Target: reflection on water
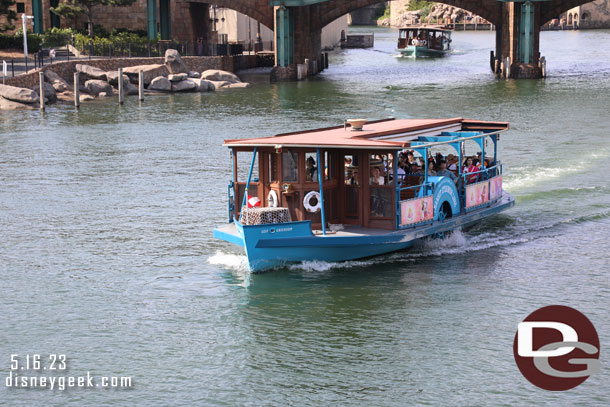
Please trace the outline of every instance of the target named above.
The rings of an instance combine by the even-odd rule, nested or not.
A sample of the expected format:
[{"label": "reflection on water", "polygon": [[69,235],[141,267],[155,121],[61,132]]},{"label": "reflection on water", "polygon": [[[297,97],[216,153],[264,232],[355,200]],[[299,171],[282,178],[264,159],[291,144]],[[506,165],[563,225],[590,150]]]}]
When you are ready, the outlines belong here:
[{"label": "reflection on water", "polygon": [[[499,81],[489,71],[489,51],[495,43],[494,32],[455,32],[452,55],[442,59],[418,60],[400,58],[395,51],[396,31],[375,28],[375,49],[332,52],[328,71],[304,82],[271,84],[259,77],[251,88],[223,92],[149,97],[141,104],[130,98],[120,107],[112,97],[82,105],[79,111],[70,106],[49,106],[47,112],[0,112],[0,268],[2,275],[0,294],[0,353],[67,353],[72,373],[131,374],[137,386],[132,391],[90,392],[3,391],[0,399],[11,405],[319,405],[342,404],[365,405],[446,404],[471,405],[536,403],[608,405],[604,374],[591,377],[583,386],[558,396],[533,389],[519,373],[511,357],[516,324],[537,307],[558,303],[576,307],[594,322],[603,344],[610,341],[606,310],[610,292],[607,273],[610,214],[609,163],[610,49],[598,46],[610,40],[610,31],[542,32],[541,49],[548,61],[549,77],[542,81]],[[232,175],[228,151],[221,146],[223,139],[260,136],[337,124],[349,117],[460,117],[511,122],[511,131],[502,137],[500,156],[505,166],[505,188],[517,197],[516,207],[444,240],[425,241],[408,251],[343,263],[306,262],[257,276],[245,273],[243,251],[212,238],[212,228],[226,219],[226,184]]]}]

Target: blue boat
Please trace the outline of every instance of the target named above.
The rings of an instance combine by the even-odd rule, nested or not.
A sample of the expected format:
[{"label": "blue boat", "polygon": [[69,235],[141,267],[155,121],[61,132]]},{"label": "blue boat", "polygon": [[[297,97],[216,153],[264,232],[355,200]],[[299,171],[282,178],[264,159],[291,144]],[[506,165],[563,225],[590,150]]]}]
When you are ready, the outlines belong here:
[{"label": "blue boat", "polygon": [[399,35],[397,51],[406,56],[415,57],[436,57],[443,56],[450,52],[451,36],[451,30],[441,26],[408,26],[399,29]]},{"label": "blue boat", "polygon": [[[258,272],[296,262],[315,260],[334,262],[364,258],[409,248],[418,239],[433,236],[442,236],[447,232],[470,225],[514,206],[514,198],[502,189],[502,165],[498,157],[499,134],[509,129],[507,122],[490,122],[452,118],[448,119],[391,119],[368,122],[364,120],[351,120],[340,126],[248,139],[226,140],[224,145],[230,148],[233,162],[233,177],[228,186],[228,223],[214,229],[214,237],[244,247],[250,272]],[[248,173],[246,180],[238,180],[238,173]],[[245,154],[249,156],[246,163],[237,158]],[[474,145],[478,151],[466,155]]]}]

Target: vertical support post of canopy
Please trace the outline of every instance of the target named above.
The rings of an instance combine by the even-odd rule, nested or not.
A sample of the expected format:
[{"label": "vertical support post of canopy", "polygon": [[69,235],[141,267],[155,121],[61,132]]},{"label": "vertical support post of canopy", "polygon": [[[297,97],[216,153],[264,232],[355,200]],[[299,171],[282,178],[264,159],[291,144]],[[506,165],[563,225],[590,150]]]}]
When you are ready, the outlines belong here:
[{"label": "vertical support post of canopy", "polygon": [[157,38],[157,0],[147,0],[147,30],[149,39],[154,40]]},{"label": "vertical support post of canopy", "polygon": [[399,182],[398,177],[398,163],[400,150],[396,150],[394,153],[393,166],[393,172],[395,192],[395,225],[397,231],[401,223],[400,215],[401,217],[400,208],[400,190],[402,182]]},{"label": "vertical support post of canopy", "polygon": [[294,63],[294,15],[293,10],[282,5],[275,8],[276,36],[276,65],[284,67]]},{"label": "vertical support post of canopy", "polygon": [[240,211],[240,217],[239,219],[240,223],[243,215],[244,206],[248,207],[247,206],[247,203],[249,187],[253,170],[254,165],[256,158],[257,151],[257,147],[255,147],[253,151],[253,153],[251,163],[245,188],[243,201],[242,204]]},{"label": "vertical support post of canopy", "polygon": [[532,63],[533,59],[534,37],[534,19],[535,5],[530,1],[528,0],[521,4],[521,8],[519,29],[519,45],[518,49],[519,61],[527,64]]},{"label": "vertical support post of canopy", "polygon": [[317,168],[319,187],[321,210],[322,231],[324,236],[326,234],[325,215],[324,203],[323,192],[323,181],[321,165],[320,156],[320,149],[318,148],[316,149],[317,157]]},{"label": "vertical support post of canopy", "polygon": [[34,33],[41,34],[44,32],[43,27],[43,17],[42,0],[32,0],[32,12],[34,19]]},{"label": "vertical support post of canopy", "polygon": [[160,15],[160,22],[161,40],[171,40],[171,29],[170,6],[170,0],[160,0],[160,5],[159,9]]}]

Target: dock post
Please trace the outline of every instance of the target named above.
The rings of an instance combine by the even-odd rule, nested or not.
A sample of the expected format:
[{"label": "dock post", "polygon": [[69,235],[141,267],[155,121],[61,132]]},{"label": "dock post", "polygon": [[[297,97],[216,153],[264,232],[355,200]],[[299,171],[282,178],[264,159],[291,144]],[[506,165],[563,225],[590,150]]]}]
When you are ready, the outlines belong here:
[{"label": "dock post", "polygon": [[541,74],[542,78],[545,78],[546,76],[546,59],[544,56],[540,58],[541,70]]},{"label": "dock post", "polygon": [[39,79],[40,105],[40,109],[43,113],[45,110],[45,102],[44,81],[44,72],[40,71],[42,72],[39,72]]},{"label": "dock post", "polygon": [[124,100],[123,84],[123,80],[122,76],[123,74],[123,70],[124,69],[120,68],[118,70],[118,84],[119,100],[119,104],[123,104]]},{"label": "dock post", "polygon": [[306,58],[305,60],[304,58],[304,64],[306,67],[306,76],[309,76],[311,71],[310,60]]},{"label": "dock post", "polygon": [[494,65],[494,72],[497,76],[500,72],[501,66],[501,63],[499,59],[497,58],[495,58]]},{"label": "dock post", "polygon": [[507,57],[506,60],[507,60],[506,65],[506,75],[505,79],[509,79],[511,74],[511,57]]},{"label": "dock post", "polygon": [[324,55],[325,57],[324,63],[326,70],[329,66],[328,57],[328,53],[327,51]]},{"label": "dock post", "polygon": [[139,71],[138,78],[138,83],[139,97],[139,101],[143,101],[144,99],[144,79],[143,71]]},{"label": "dock post", "polygon": [[490,67],[492,71],[492,72],[496,72],[494,71],[495,63],[494,50],[491,50],[490,53]]},{"label": "dock post", "polygon": [[79,108],[80,104],[80,99],[79,91],[80,93],[79,82],[79,72],[75,72],[74,75],[74,104],[76,108]]}]

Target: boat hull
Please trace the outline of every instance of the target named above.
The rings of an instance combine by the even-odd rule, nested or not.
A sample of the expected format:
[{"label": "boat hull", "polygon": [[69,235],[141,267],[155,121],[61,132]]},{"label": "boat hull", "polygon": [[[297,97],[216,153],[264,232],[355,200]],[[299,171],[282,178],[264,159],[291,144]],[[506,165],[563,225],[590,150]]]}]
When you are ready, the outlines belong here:
[{"label": "boat hull", "polygon": [[405,48],[401,48],[396,50],[405,56],[420,57],[440,57],[445,55],[449,50],[440,50],[430,49],[426,47],[420,46],[414,46],[410,45]]},{"label": "boat hull", "polygon": [[361,233],[354,231],[347,232],[341,231],[323,236],[312,233],[310,221],[306,221],[260,225],[243,225],[237,222],[214,229],[214,237],[244,247],[248,261],[250,272],[258,272],[292,263],[313,260],[332,262],[351,260],[379,255],[409,248],[418,239],[467,226],[514,206],[514,197],[504,192],[502,198],[488,206],[470,211],[464,214],[429,224],[395,231],[387,231],[363,229]]}]

